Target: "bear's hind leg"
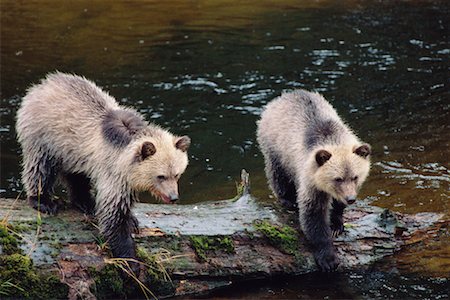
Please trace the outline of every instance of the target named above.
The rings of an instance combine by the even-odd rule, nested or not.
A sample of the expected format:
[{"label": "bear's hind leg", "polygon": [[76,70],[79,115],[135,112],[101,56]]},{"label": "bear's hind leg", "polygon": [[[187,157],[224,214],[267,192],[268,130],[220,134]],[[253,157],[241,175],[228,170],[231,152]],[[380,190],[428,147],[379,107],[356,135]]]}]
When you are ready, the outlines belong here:
[{"label": "bear's hind leg", "polygon": [[295,210],[297,207],[297,201],[296,203],[297,195],[296,186],[293,180],[288,174],[282,165],[279,158],[275,155],[271,154],[273,155],[269,155],[268,161],[266,163],[266,173],[269,180],[269,184],[275,194],[280,202],[285,208]]},{"label": "bear's hind leg", "polygon": [[90,179],[83,174],[79,173],[71,173],[64,176],[66,181],[69,194],[70,200],[73,206],[74,206],[83,212],[90,215],[94,214],[95,208],[95,199],[92,197]]},{"label": "bear's hind leg", "polygon": [[339,235],[344,231],[343,212],[346,206],[346,205],[339,201],[335,199],[333,199],[331,211],[330,216],[330,226],[332,234],[333,237],[337,237]]},{"label": "bear's hind leg", "polygon": [[22,177],[23,183],[27,192],[27,198],[31,207],[43,213],[50,214],[54,214],[57,212],[58,206],[57,202],[52,201],[52,195],[53,189],[58,173],[58,169],[59,169],[57,161],[52,157],[45,153],[35,153],[33,150],[28,153],[24,149],[24,159]]}]

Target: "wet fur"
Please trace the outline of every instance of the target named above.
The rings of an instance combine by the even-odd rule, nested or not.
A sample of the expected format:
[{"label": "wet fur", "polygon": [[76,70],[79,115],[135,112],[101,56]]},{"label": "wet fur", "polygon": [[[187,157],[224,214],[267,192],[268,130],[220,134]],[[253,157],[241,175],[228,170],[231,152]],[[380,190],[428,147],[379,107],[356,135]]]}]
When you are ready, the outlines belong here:
[{"label": "wet fur", "polygon": [[[291,206],[298,206],[301,228],[312,245],[316,260],[322,269],[328,271],[333,270],[337,267],[338,262],[333,245],[332,237],[340,234],[343,230],[342,214],[346,205],[340,196],[353,188],[358,189],[367,176],[370,166],[369,157],[360,154],[367,148],[354,148],[363,144],[337,114],[333,107],[319,94],[302,90],[298,90],[290,93],[286,93],[270,102],[265,109],[258,124],[257,139],[265,160],[265,169],[269,184],[277,198]],[[332,182],[332,178],[343,176],[346,180],[339,186]],[[359,182],[351,182],[346,179],[359,176]],[[370,147],[366,152],[370,155]],[[358,149],[358,155],[354,152]]]},{"label": "wet fur", "polygon": [[[82,77],[57,72],[49,75],[41,83],[31,87],[24,98],[18,112],[16,125],[18,136],[23,152],[23,165],[22,180],[31,206],[46,213],[55,214],[58,207],[51,199],[52,189],[58,177],[66,184],[72,203],[86,213],[96,213],[101,233],[108,239],[114,257],[135,257],[135,244],[130,233],[138,228],[137,219],[132,215],[131,208],[136,199],[137,190],[145,190],[157,194],[157,184],[148,179],[157,177],[157,172],[176,172],[181,175],[187,165],[186,145],[182,150],[175,145],[181,140],[188,145],[190,141],[187,137],[181,138],[177,137],[156,125],[147,123],[138,112],[132,109],[119,106],[115,100],[92,82]],[[152,144],[156,150],[151,157],[142,157],[142,145],[147,142]]]}]

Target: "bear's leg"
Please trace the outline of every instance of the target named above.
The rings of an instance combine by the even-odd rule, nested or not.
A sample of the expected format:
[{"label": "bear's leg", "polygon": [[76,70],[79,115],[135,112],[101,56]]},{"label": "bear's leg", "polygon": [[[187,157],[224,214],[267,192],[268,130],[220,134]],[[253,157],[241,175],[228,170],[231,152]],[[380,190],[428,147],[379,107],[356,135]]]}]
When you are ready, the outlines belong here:
[{"label": "bear's leg", "polygon": [[49,156],[47,152],[41,149],[41,153],[35,151],[28,151],[24,150],[23,157],[24,157],[22,179],[24,185],[27,192],[27,198],[31,207],[43,213],[52,214],[56,214],[59,205],[51,199],[54,184],[56,180],[58,172],[58,164],[55,158]]},{"label": "bear's leg", "polygon": [[135,243],[131,235],[131,230],[134,226],[131,224],[132,220],[131,215],[116,214],[116,219],[110,221],[105,224],[100,224],[101,228],[104,228],[103,232],[111,248],[112,253],[114,257],[129,258],[135,258],[136,254]]},{"label": "bear's leg", "polygon": [[[137,220],[130,212],[127,214],[121,214],[123,213],[116,214],[117,219],[110,223],[106,225],[110,227],[104,232],[104,234],[110,246],[113,257],[129,259],[128,264],[133,272],[138,276],[140,272],[140,267],[139,263],[135,261],[136,259],[136,246],[131,234],[132,232],[137,230]],[[100,227],[105,229],[105,224]]]},{"label": "bear's leg", "polygon": [[76,207],[84,213],[92,215],[95,210],[95,200],[91,194],[91,190],[90,179],[83,174],[77,173],[72,173],[64,175],[67,185],[69,195],[72,205]]},{"label": "bear's leg", "polygon": [[323,192],[316,191],[310,194],[302,193],[299,196],[299,209],[301,226],[307,238],[312,244],[315,259],[320,268],[324,271],[332,271],[336,269],[339,263],[334,249],[330,226],[328,221],[329,215],[329,196]]},{"label": "bear's leg", "polygon": [[330,217],[330,226],[332,233],[332,237],[336,237],[341,234],[344,230],[343,217],[343,212],[346,206],[346,205],[339,201],[335,199],[333,199]]},{"label": "bear's leg", "polygon": [[130,221],[129,223],[131,232],[138,234],[139,232],[139,224],[138,219],[134,216],[136,215],[131,214],[130,217]]},{"label": "bear's leg", "polygon": [[[136,247],[132,235],[133,228],[137,226],[137,219],[132,214],[131,210],[132,198],[126,193],[116,197],[111,197],[105,198],[101,190],[100,189],[97,196],[99,197],[96,212],[98,219],[101,232],[109,243],[111,250],[113,256],[117,258],[125,258],[136,259]],[[134,272],[139,272],[139,264],[130,260],[129,264]]]},{"label": "bear's leg", "polygon": [[279,159],[275,154],[271,154],[266,162],[266,173],[269,180],[269,184],[276,196],[283,206],[289,209],[295,210],[297,207],[296,197],[297,199],[297,193],[295,184],[282,165]]}]

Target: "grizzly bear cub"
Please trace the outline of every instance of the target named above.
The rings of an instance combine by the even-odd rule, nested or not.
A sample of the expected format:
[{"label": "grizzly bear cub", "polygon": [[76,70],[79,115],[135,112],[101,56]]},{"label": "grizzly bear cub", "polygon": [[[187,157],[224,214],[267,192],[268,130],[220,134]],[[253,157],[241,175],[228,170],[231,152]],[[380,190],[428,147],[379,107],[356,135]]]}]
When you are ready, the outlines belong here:
[{"label": "grizzly bear cub", "polygon": [[23,166],[22,179],[30,205],[44,213],[55,214],[58,207],[51,197],[53,187],[58,177],[66,184],[71,202],[87,213],[95,212],[101,233],[105,236],[115,257],[127,257],[134,258],[136,254],[135,245],[131,233],[138,228],[137,220],[133,215],[131,209],[138,191],[148,191],[165,202],[175,202],[178,198],[178,180],[185,170],[188,163],[187,151],[191,140],[186,136],[178,137],[156,125],[147,123],[137,111],[119,105],[113,98],[90,81],[82,77],[56,72],[47,76],[41,83],[31,87],[24,98],[18,111],[16,129],[23,153]]},{"label": "grizzly bear cub", "polygon": [[301,90],[284,94],[270,102],[265,109],[258,124],[257,139],[265,160],[265,169],[270,187],[281,202],[298,205],[300,225],[306,237],[312,244],[316,261],[322,270],[329,271],[335,270],[338,264],[332,237],[343,232],[343,211],[346,206],[355,202],[358,190],[369,175],[371,149],[369,145],[361,142],[348,126],[344,123],[330,104],[319,94]]}]

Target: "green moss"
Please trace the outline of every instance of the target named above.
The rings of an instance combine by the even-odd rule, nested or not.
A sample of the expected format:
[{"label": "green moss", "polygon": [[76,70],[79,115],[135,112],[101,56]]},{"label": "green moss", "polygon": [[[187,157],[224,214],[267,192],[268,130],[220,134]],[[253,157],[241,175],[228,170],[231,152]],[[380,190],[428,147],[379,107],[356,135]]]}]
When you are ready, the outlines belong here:
[{"label": "green moss", "polygon": [[14,224],[14,226],[8,225],[14,228],[13,229],[16,233],[20,233],[24,232],[29,231],[32,229],[29,225],[23,224]]},{"label": "green moss", "polygon": [[153,293],[161,295],[165,295],[172,294],[175,288],[166,270],[164,265],[160,262],[158,262],[158,254],[152,254],[142,247],[137,247],[137,258],[145,264],[146,272],[146,285]]},{"label": "green moss", "polygon": [[0,225],[0,243],[2,251],[2,254],[11,255],[9,254],[20,253],[22,252],[20,248],[19,249],[19,244],[18,240],[14,235],[9,232],[13,230],[12,228],[8,226]]},{"label": "green moss", "polygon": [[179,256],[171,262],[171,267],[173,271],[185,270],[190,268],[192,264],[192,263],[189,257],[187,256]]},{"label": "green moss", "polygon": [[0,255],[0,264],[2,267],[0,271],[0,283],[10,282],[7,287],[8,289],[3,291],[4,296],[11,296],[15,298],[40,299],[49,299],[66,298],[68,293],[68,287],[64,284],[61,283],[58,277],[52,274],[38,274],[36,269],[33,265],[32,260],[27,256],[17,253],[9,255]]},{"label": "green moss", "polygon": [[10,296],[15,298],[36,299],[47,299],[66,298],[68,293],[68,288],[66,284],[61,283],[58,277],[53,274],[46,274],[37,270],[34,266],[30,257],[23,255],[23,251],[19,247],[19,238],[15,235],[28,229],[28,226],[22,225],[9,225],[0,225],[0,243],[2,251],[0,257],[0,294],[7,297]]},{"label": "green moss", "polygon": [[205,236],[191,236],[190,238],[192,247],[196,253],[198,258],[202,261],[206,260],[208,252],[212,252],[219,251],[227,253],[234,253],[234,244],[231,238],[218,236],[213,237]]},{"label": "green moss", "polygon": [[151,281],[159,281],[164,279],[164,271],[161,266],[157,263],[156,256],[151,254],[145,249],[142,247],[138,247],[137,250],[137,257],[146,265],[147,273],[148,277],[149,275]]},{"label": "green moss", "polygon": [[298,254],[299,242],[298,235],[297,231],[293,228],[289,226],[278,226],[274,225],[267,221],[256,221],[254,224],[255,229],[262,234],[269,240],[270,244],[276,247],[286,254],[294,255]]},{"label": "green moss", "polygon": [[0,282],[10,280],[17,288],[11,295],[23,297],[30,298],[30,290],[29,288],[33,283],[38,281],[38,277],[32,270],[32,263],[30,258],[20,254],[17,253],[9,255],[4,255],[0,256],[0,264],[2,268],[0,275]]},{"label": "green moss", "polygon": [[120,272],[120,269],[116,266],[111,264],[107,264],[102,269],[98,270],[94,267],[88,268],[88,271],[95,283],[91,288],[93,293],[97,296],[98,299],[126,298],[126,294],[124,290],[124,286]]},{"label": "green moss", "polygon": [[[120,266],[113,264],[106,264],[103,268],[97,269],[93,267],[87,269],[95,284],[91,286],[91,290],[98,299],[115,299],[138,298],[145,298],[141,288],[134,278],[129,277],[125,274]],[[153,293],[157,295],[173,295],[175,288],[160,262],[157,259],[158,254],[152,254],[143,248],[138,246],[137,253],[137,257],[145,266],[145,274],[139,275],[139,280]]]}]

